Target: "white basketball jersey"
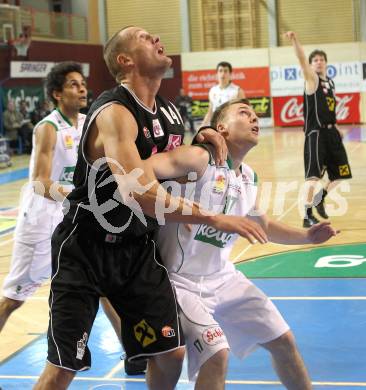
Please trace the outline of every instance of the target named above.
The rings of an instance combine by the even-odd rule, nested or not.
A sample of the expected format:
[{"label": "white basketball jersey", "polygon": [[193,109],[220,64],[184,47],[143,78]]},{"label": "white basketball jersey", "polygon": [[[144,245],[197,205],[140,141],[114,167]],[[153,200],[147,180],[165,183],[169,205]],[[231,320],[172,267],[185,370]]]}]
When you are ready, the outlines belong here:
[{"label": "white basketball jersey", "polygon": [[222,104],[223,104],[228,101],[234,99],[238,97],[238,95],[240,87],[230,82],[226,88],[221,88],[218,84],[212,87],[209,92],[209,101],[211,102],[213,111],[214,111]]},{"label": "white basketball jersey", "polygon": [[[23,207],[27,208],[27,204],[30,205],[35,201],[31,199],[34,192],[32,182],[33,178],[35,158],[35,129],[41,124],[48,122],[54,126],[56,134],[56,142],[53,153],[52,168],[50,178],[53,181],[63,185],[66,187],[71,187],[77,158],[77,152],[86,115],[78,113],[78,123],[77,128],[57,109],[55,109],[35,126],[33,133],[33,147],[30,159],[29,176],[30,183],[24,191],[22,196],[23,202]],[[42,197],[42,201],[47,203],[54,202]]]},{"label": "white basketball jersey", "polygon": [[[192,230],[188,231],[184,224],[178,223],[170,223],[160,228],[158,239],[159,247],[163,262],[170,273],[199,276],[207,276],[225,269],[234,269],[233,264],[228,261],[234,242],[238,238],[236,234],[221,232],[210,226],[204,225],[192,225]],[[200,203],[205,209],[230,215],[243,216],[247,215],[254,207],[257,194],[257,177],[253,170],[245,164],[241,164],[241,173],[238,177],[234,170],[230,169],[231,162],[229,160],[223,167],[217,167],[211,160],[204,174],[196,183],[191,182],[182,186],[182,196]]]}]

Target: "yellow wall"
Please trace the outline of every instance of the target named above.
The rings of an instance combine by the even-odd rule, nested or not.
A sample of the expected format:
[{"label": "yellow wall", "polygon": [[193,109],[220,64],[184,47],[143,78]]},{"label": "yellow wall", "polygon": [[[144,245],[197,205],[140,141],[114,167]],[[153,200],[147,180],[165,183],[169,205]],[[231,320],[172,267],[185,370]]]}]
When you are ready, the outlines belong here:
[{"label": "yellow wall", "polygon": [[147,1],[141,0],[107,0],[106,5],[107,25],[108,37],[111,37],[115,32],[124,27],[129,25],[133,25],[141,27],[151,33],[159,35],[166,49],[169,54],[179,54],[181,51],[181,31],[180,4],[179,0],[151,0]]},{"label": "yellow wall", "polygon": [[[291,0],[277,0],[277,6],[279,41],[280,45],[287,44],[282,34],[289,30],[297,31],[304,44],[309,44],[339,42],[350,42],[355,40],[355,35],[353,29],[354,17],[353,13],[354,5],[357,14],[357,8],[358,0],[305,0],[301,1]],[[359,16],[355,16],[356,22]]]},{"label": "yellow wall", "polygon": [[[288,30],[298,31],[299,36],[304,44],[310,44],[340,42],[351,42],[359,39],[359,14],[360,2],[364,0],[277,0],[277,12],[279,40],[279,46],[288,45],[282,34]],[[127,25],[135,25],[140,26],[160,36],[169,54],[177,54],[181,52],[181,27],[180,0],[106,0],[107,29],[109,37],[119,29]],[[268,35],[268,11],[267,0],[251,0],[254,8],[255,47],[260,48],[268,47],[269,42]],[[188,0],[192,51],[200,51],[204,50],[201,0]],[[91,4],[98,0],[89,0]]]},{"label": "yellow wall", "polygon": [[100,39],[99,20],[98,0],[88,0],[88,43],[99,44],[101,43]]}]

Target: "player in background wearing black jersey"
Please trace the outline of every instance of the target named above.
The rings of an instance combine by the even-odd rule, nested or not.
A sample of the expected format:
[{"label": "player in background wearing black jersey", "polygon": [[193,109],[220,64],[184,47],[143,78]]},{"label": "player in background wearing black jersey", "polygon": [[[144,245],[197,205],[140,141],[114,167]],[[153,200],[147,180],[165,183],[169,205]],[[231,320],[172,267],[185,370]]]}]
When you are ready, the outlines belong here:
[{"label": "player in background wearing black jersey", "polygon": [[[327,75],[327,57],[325,52],[320,50],[314,50],[307,59],[295,32],[289,31],[285,35],[291,42],[303,72],[305,81],[304,100],[304,122],[305,142],[304,151],[305,177],[308,186],[306,196],[304,227],[310,227],[320,221],[313,215],[312,209],[314,205],[320,217],[328,218],[324,205],[324,200],[327,194],[338,185],[341,179],[350,179],[352,175],[346,152],[343,143],[341,134],[336,125],[336,100],[334,90],[334,83]],[[315,189],[326,170],[329,180],[327,186],[314,195]]]},{"label": "player in background wearing black jersey", "polygon": [[152,169],[146,168],[142,161],[157,152],[168,151],[181,144],[184,128],[175,105],[156,95],[164,74],[173,62],[166,55],[159,38],[138,27],[127,27],[116,33],[105,45],[104,55],[108,68],[120,85],[102,94],[94,101],[85,121],[74,178],[75,188],[68,197],[68,210],[62,223],[57,227],[52,239],[52,279],[50,289],[50,314],[47,364],[34,389],[65,390],[74,378],[76,371],[89,369],[91,362],[88,340],[101,296],[107,298],[121,319],[123,344],[129,360],[149,358],[146,379],[149,390],[173,390],[179,378],[184,352],[184,340],[179,322],[176,300],[166,269],[162,266],[154,238],[158,228],[158,218],[173,222],[207,224],[221,231],[237,233],[254,243],[256,239],[262,243],[268,242],[267,237],[260,225],[243,217],[228,216],[223,214],[213,215],[201,209],[197,203],[169,195],[157,181]]}]

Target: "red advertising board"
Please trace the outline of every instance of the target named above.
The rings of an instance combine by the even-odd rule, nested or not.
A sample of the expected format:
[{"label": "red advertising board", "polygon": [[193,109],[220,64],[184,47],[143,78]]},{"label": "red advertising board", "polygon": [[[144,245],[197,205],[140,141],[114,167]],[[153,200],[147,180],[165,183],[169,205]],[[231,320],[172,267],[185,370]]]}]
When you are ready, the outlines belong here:
[{"label": "red advertising board", "polygon": [[[233,68],[232,81],[243,89],[247,97],[257,97],[270,96],[269,67],[259,67],[255,68]],[[183,81],[183,86],[185,93],[190,95],[193,99],[200,100],[208,100],[208,90],[217,83],[216,74],[216,70],[193,70],[191,71],[182,71]]]},{"label": "red advertising board", "polygon": [[[275,126],[302,126],[304,122],[303,115],[303,96],[283,96],[281,97],[273,97],[273,106],[274,122]],[[336,108],[337,122],[340,123],[360,123],[360,93],[340,93],[336,95],[337,104]]]}]

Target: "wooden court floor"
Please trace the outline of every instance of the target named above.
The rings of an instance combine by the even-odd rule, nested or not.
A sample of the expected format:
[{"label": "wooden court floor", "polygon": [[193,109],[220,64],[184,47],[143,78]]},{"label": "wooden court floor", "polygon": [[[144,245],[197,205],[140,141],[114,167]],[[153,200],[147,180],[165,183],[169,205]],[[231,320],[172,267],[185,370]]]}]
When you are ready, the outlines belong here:
[{"label": "wooden court floor", "polygon": [[[261,194],[269,216],[294,226],[300,227],[302,223],[302,218],[299,213],[298,198],[303,181],[303,131],[297,127],[289,129],[265,129],[261,132],[259,145],[248,154],[246,162],[254,168],[258,175]],[[353,174],[353,179],[348,181],[340,194],[343,200],[336,199],[327,202],[334,212],[340,214],[340,205],[346,206],[344,212],[340,215],[331,216],[331,221],[334,226],[341,230],[341,233],[326,244],[331,246],[338,244],[366,242],[366,169],[366,127],[354,126],[344,126],[342,130]],[[48,314],[47,301],[49,285],[47,284],[38,290],[36,294],[11,316],[0,337],[0,364],[10,356],[18,351],[40,335],[45,333],[48,325]],[[272,244],[260,245],[250,245],[245,239],[238,239],[232,254],[232,261],[237,262],[265,255],[286,251],[297,248],[306,248],[306,246],[288,246]],[[25,183],[25,179],[16,181],[0,184],[0,215],[3,222],[8,220],[10,227],[16,216],[20,188]],[[13,242],[12,235],[12,229],[8,232],[0,236],[0,282],[1,286],[8,271]],[[27,167],[29,156],[21,156],[13,159],[12,171]],[[0,173],[0,177],[10,170],[2,169]]]}]

